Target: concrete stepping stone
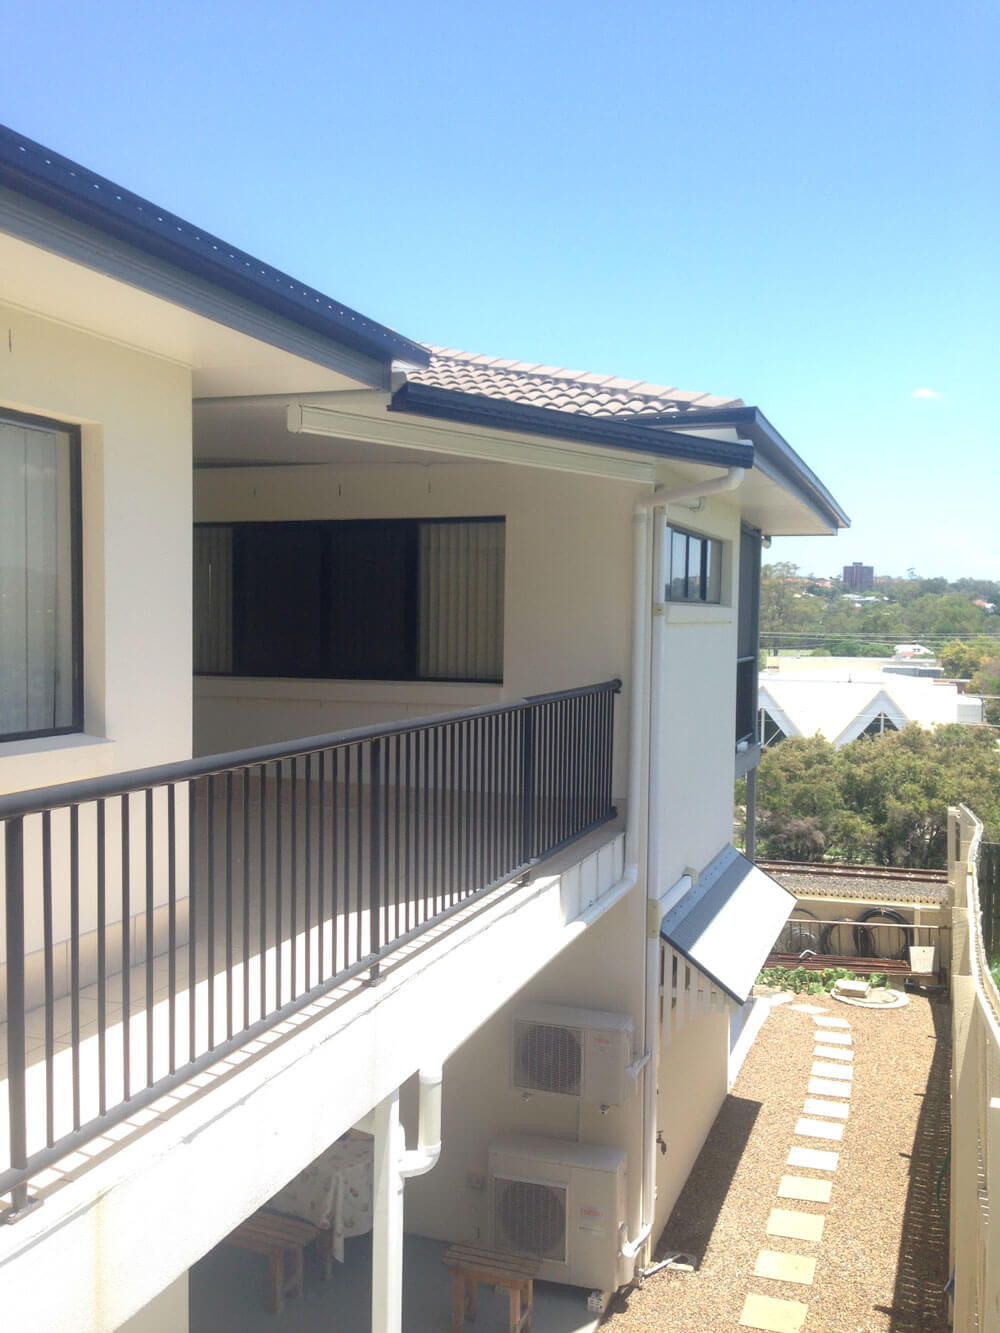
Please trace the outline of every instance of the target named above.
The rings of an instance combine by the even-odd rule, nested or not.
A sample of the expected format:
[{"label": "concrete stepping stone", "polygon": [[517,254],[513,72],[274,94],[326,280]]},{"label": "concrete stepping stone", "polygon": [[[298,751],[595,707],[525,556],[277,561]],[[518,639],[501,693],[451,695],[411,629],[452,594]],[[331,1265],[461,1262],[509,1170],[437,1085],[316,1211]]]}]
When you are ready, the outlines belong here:
[{"label": "concrete stepping stone", "polygon": [[828,1016],[816,1016],[814,1022],[819,1026],[828,1028],[849,1029],[851,1024],[846,1019]]},{"label": "concrete stepping stone", "polygon": [[813,1052],[814,1058],[819,1058],[842,1061],[852,1063],[854,1059],[853,1049],[826,1045],[816,1045]]},{"label": "concrete stepping stone", "polygon": [[823,1015],[826,1011],[821,1007],[803,1003],[796,1003],[791,1006],[791,1009],[797,1012],[802,1012],[815,1015]]},{"label": "concrete stepping stone", "polygon": [[853,1080],[853,1069],[848,1063],[840,1064],[815,1060],[810,1071],[811,1077],[841,1080]]},{"label": "concrete stepping stone", "polygon": [[808,1312],[808,1306],[804,1303],[759,1295],[751,1292],[746,1298],[739,1322],[741,1326],[755,1329],[764,1330],[768,1333],[800,1333]]},{"label": "concrete stepping stone", "polygon": [[812,1257],[777,1251],[761,1250],[758,1255],[753,1276],[811,1285],[814,1280],[816,1259]]},{"label": "concrete stepping stone", "polygon": [[821,1203],[830,1203],[833,1181],[789,1175],[783,1175],[779,1183],[778,1197],[788,1199]]},{"label": "concrete stepping stone", "polygon": [[813,1116],[828,1117],[839,1120],[847,1120],[849,1113],[849,1103],[828,1100],[814,1097],[806,1097],[804,1101],[803,1110],[807,1115]]},{"label": "concrete stepping stone", "polygon": [[795,1135],[832,1140],[842,1140],[844,1127],[841,1123],[833,1121],[826,1121],[802,1117],[797,1121],[794,1131]]},{"label": "concrete stepping stone", "polygon": [[798,1147],[792,1147],[786,1160],[786,1165],[793,1167],[832,1171],[836,1170],[839,1160],[839,1152]]},{"label": "concrete stepping stone", "polygon": [[822,1214],[805,1213],[795,1210],[772,1208],[768,1220],[766,1230],[768,1235],[804,1241],[817,1242],[822,1239],[825,1218]]},{"label": "concrete stepping stone", "polygon": [[848,1032],[831,1031],[822,1029],[815,1033],[815,1039],[831,1045],[846,1046],[852,1046],[852,1035]]},{"label": "concrete stepping stone", "polygon": [[852,1083],[817,1077],[812,1077],[808,1082],[807,1091],[811,1094],[845,1098],[849,1098],[852,1091]]}]

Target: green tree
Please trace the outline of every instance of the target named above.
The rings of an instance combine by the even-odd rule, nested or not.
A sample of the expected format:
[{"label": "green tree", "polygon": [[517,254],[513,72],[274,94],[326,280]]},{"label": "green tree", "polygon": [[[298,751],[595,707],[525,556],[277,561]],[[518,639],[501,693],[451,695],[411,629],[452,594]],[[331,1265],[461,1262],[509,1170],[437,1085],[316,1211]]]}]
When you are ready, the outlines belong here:
[{"label": "green tree", "polygon": [[994,726],[1000,726],[1000,657],[995,657],[981,662],[978,668],[973,675],[969,685],[969,694],[986,696],[985,705],[985,721]]},{"label": "green tree", "polygon": [[822,738],[790,738],[765,752],[758,774],[759,845],[762,854],[787,859],[796,845],[804,850],[823,841],[823,854],[830,859],[910,867],[939,867],[945,864],[948,805],[967,804],[979,815],[994,838],[1000,833],[1000,752],[990,729],[950,725],[928,732],[916,726],[860,739],[838,750]]},{"label": "green tree", "polygon": [[997,656],[997,640],[979,636],[971,641],[951,640],[940,653],[940,661],[946,677],[969,680],[987,660]]}]

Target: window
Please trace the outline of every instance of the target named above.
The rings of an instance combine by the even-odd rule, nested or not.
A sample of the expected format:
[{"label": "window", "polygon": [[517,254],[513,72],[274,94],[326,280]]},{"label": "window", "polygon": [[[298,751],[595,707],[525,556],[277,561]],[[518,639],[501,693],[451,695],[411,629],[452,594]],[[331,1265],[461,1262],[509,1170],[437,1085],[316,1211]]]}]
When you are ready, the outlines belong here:
[{"label": "window", "polygon": [[502,676],[505,525],[502,518],[493,519],[312,521],[196,525],[194,554],[195,672],[206,674],[271,677],[500,682]]},{"label": "window", "polygon": [[0,739],[9,740],[64,733],[82,729],[82,634],[80,576],[80,435],[75,428],[38,418],[5,412],[0,413]]},{"label": "window", "polygon": [[741,529],[740,542],[738,600],[736,709],[736,744],[755,742],[755,721],[757,712],[761,535],[758,530],[745,526]]},{"label": "window", "polygon": [[722,541],[667,526],[669,565],[665,600],[701,602],[718,604],[721,600],[722,574]]}]

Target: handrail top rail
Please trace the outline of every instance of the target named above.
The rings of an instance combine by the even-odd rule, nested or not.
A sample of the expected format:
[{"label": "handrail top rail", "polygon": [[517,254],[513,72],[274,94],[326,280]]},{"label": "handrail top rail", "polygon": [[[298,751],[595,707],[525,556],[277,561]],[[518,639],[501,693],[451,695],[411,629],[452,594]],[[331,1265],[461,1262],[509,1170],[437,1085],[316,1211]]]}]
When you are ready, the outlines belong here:
[{"label": "handrail top rail", "polygon": [[600,683],[433,715],[344,730],[191,759],[0,795],[0,822],[149,789],[253,767],[410,732],[416,732],[505,712],[519,712],[538,705],[592,694],[621,692],[622,680],[615,678]]}]

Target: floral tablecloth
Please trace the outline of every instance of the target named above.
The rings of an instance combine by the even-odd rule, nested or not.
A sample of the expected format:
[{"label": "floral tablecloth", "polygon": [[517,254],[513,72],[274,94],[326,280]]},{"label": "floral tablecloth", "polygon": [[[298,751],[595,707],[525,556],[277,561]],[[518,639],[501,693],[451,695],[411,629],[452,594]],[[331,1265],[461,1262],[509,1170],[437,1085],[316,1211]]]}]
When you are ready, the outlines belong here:
[{"label": "floral tablecloth", "polygon": [[367,1140],[337,1140],[269,1201],[268,1207],[299,1218],[332,1231],[332,1252],[337,1261],[344,1262],[344,1238],[362,1234],[372,1229],[373,1169],[373,1141]]}]

